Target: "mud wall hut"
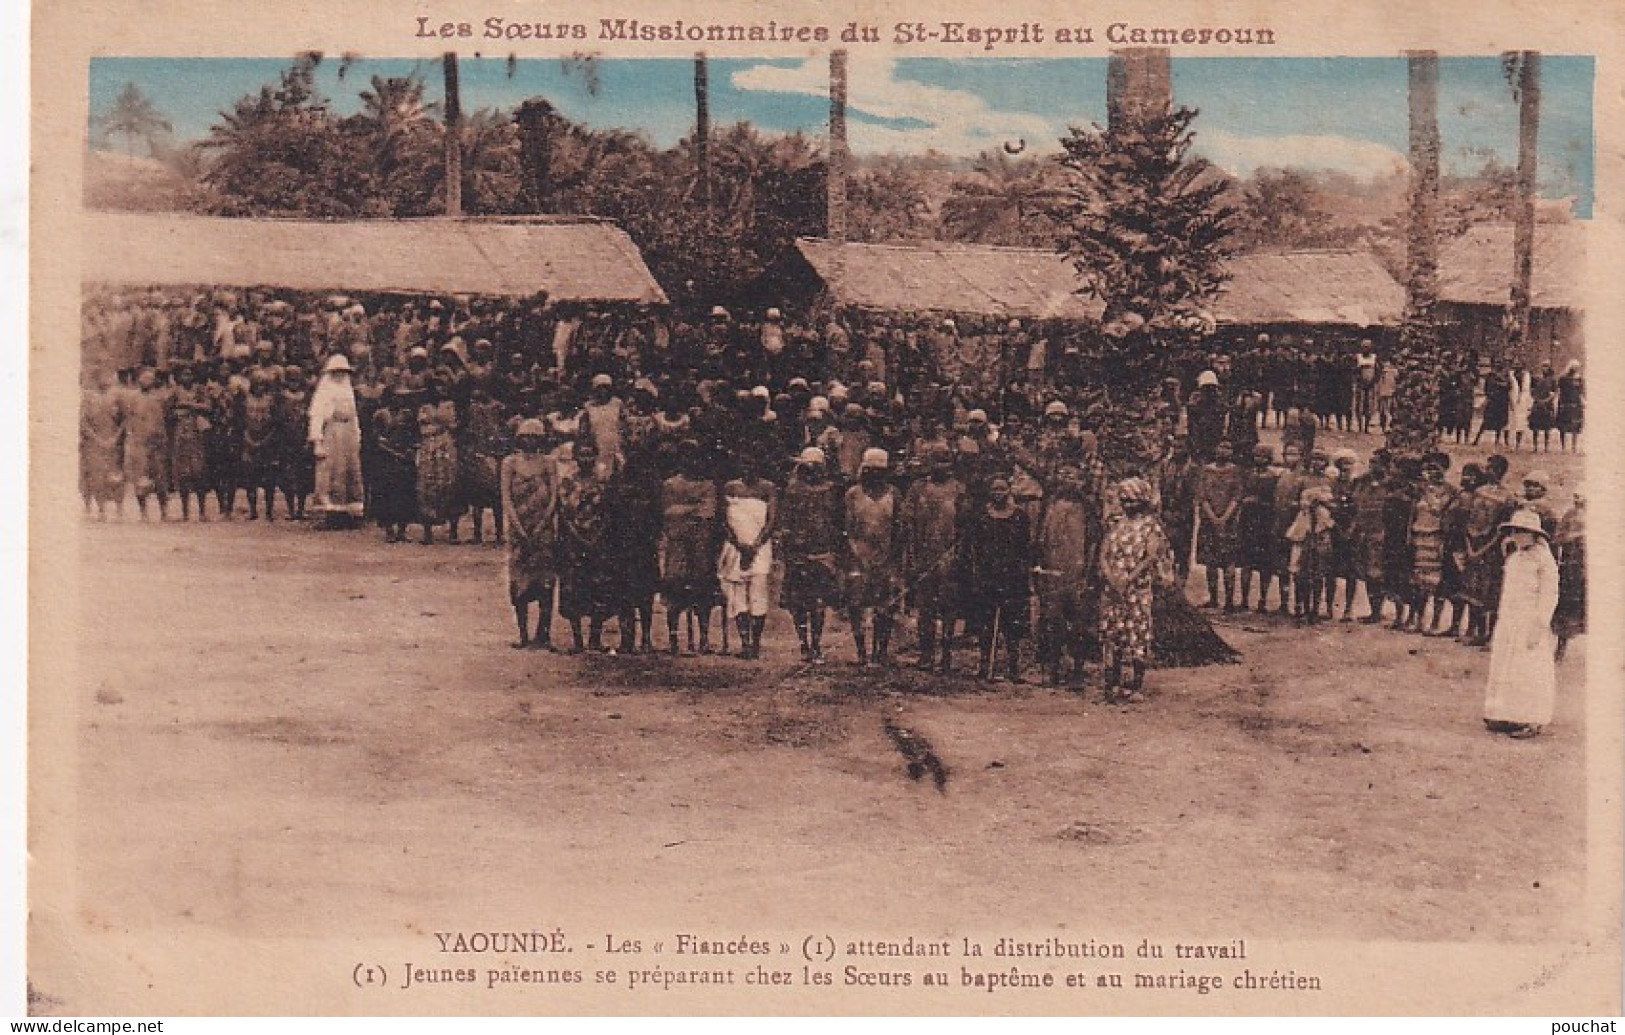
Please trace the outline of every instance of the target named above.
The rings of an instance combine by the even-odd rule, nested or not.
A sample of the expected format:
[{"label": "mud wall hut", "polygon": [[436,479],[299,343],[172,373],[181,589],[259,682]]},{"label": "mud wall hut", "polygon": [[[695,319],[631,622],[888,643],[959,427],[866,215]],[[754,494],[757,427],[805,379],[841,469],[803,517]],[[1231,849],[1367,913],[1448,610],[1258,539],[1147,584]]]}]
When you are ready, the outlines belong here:
[{"label": "mud wall hut", "polygon": [[[1451,346],[1478,352],[1482,358],[1501,357],[1506,347],[1505,325],[1513,268],[1513,227],[1509,224],[1485,224],[1443,243],[1440,252],[1440,289],[1439,316],[1444,325],[1444,340]],[[1530,338],[1534,362],[1550,362],[1560,370],[1570,359],[1584,359],[1584,303],[1587,281],[1586,223],[1536,223],[1531,291]]]}]

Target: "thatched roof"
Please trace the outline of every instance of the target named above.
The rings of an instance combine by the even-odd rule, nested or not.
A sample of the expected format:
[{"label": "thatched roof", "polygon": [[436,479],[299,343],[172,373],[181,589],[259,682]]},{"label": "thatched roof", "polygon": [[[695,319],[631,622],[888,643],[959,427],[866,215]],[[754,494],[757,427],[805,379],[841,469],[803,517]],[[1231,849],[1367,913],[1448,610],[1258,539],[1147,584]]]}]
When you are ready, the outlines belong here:
[{"label": "thatched roof", "polygon": [[[1513,226],[1506,224],[1477,225],[1462,235],[1444,242],[1439,253],[1440,299],[1449,303],[1507,306],[1513,272]],[[1584,309],[1587,277],[1586,224],[1580,222],[1536,224],[1532,279],[1532,305],[1539,308]]]},{"label": "thatched roof", "polygon": [[827,240],[800,238],[795,247],[817,273],[838,305],[882,311],[928,311],[1028,318],[1099,319],[1102,304],[1076,294],[1081,282],[1067,257],[1047,250],[929,242],[911,245],[836,243]]},{"label": "thatched roof", "polygon": [[1237,255],[1228,262],[1230,278],[1213,305],[1217,323],[1232,326],[1295,324],[1352,326],[1356,327],[1397,326],[1401,321],[1405,298],[1404,289],[1370,252],[1349,250],[1304,250]]},{"label": "thatched roof", "polygon": [[422,219],[339,222],[210,218],[193,216],[94,212],[85,214],[85,282],[140,285],[204,285],[415,294],[463,294],[528,297],[545,290],[553,301],[666,303],[666,298],[630,238],[617,227],[601,223]]}]

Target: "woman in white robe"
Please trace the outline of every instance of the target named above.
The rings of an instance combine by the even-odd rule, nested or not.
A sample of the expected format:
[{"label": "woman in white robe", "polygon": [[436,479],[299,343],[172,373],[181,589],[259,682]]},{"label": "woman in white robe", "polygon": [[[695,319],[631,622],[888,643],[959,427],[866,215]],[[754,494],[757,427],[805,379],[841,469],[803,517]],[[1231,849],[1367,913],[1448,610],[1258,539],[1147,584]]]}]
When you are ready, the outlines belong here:
[{"label": "woman in white robe", "polygon": [[329,518],[361,519],[363,511],[363,486],[360,461],[360,429],[349,361],[342,353],[334,353],[324,364],[322,376],[312,394],[308,418],[308,439],[312,445],[316,462],[313,507],[317,514]]},{"label": "woman in white robe", "polygon": [[1512,435],[1515,449],[1521,449],[1522,438],[1530,429],[1530,418],[1533,408],[1532,383],[1530,373],[1521,366],[1517,366],[1508,374],[1511,388],[1508,430]]},{"label": "woman in white robe", "polygon": [[1559,600],[1559,571],[1537,513],[1523,508],[1501,527],[1505,557],[1498,615],[1491,643],[1491,657],[1484,717],[1489,730],[1521,738],[1534,736],[1553,719],[1556,690],[1555,640],[1550,625]]}]

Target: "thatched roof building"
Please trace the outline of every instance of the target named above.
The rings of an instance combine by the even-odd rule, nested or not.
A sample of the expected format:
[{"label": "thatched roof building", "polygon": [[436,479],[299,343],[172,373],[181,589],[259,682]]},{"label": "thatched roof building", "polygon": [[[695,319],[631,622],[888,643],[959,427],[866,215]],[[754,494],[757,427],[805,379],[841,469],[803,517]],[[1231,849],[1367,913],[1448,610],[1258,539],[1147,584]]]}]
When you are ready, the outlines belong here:
[{"label": "thatched roof building", "polygon": [[666,304],[666,296],[647,268],[638,249],[624,231],[606,223],[521,220],[386,220],[343,222],[211,218],[185,215],[92,212],[84,215],[85,259],[82,278],[85,282],[118,285],[206,285],[399,294],[460,294],[528,298],[545,291],[551,302]]},{"label": "thatched roof building", "polygon": [[912,311],[1039,319],[1097,320],[1104,306],[1077,293],[1080,280],[1068,257],[1048,250],[932,242],[905,245],[841,243],[801,237],[795,246],[835,305],[877,311]]},{"label": "thatched roof building", "polygon": [[[1503,320],[1508,304],[1513,272],[1513,226],[1506,224],[1479,225],[1441,245],[1439,261],[1440,289],[1439,315],[1446,326],[1447,340],[1459,347],[1473,349],[1485,355],[1499,355],[1506,343]],[[1535,233],[1531,291],[1530,337],[1537,361],[1550,361],[1559,366],[1583,354],[1585,301],[1588,281],[1586,222],[1537,223]]]},{"label": "thatched roof building", "polygon": [[1288,332],[1321,327],[1366,330],[1398,327],[1405,304],[1405,290],[1370,252],[1351,250],[1297,250],[1246,254],[1233,257],[1227,265],[1230,277],[1214,303],[1214,317],[1221,328]]}]

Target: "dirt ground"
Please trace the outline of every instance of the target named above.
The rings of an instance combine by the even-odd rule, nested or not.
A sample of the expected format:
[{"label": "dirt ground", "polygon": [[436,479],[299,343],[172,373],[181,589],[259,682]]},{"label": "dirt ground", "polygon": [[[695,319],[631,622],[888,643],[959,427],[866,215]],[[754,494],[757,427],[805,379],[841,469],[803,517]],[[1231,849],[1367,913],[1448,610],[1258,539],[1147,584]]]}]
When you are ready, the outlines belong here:
[{"label": "dirt ground", "polygon": [[[815,915],[834,927],[939,930],[1016,924],[1290,938],[1530,942],[1571,937],[1584,887],[1583,638],[1563,664],[1557,719],[1547,736],[1523,742],[1486,734],[1480,720],[1488,653],[1437,640],[1339,622],[1301,630],[1273,618],[1215,619],[1242,664],[1150,674],[1145,703],[1105,706],[1096,685],[1081,691],[855,669],[844,625],[834,623],[828,667],[801,666],[787,614],[772,614],[764,659],[566,656],[511,649],[500,552],[489,547],[386,545],[375,531],[325,532],[282,522],[141,525],[85,521],[79,540],[102,607],[83,616],[79,679],[78,918],[99,929],[319,937],[336,929],[359,938],[499,920],[512,914],[516,892],[586,915],[636,911],[651,918]],[[950,770],[945,792],[910,779],[882,724],[886,716],[927,738]]]}]

